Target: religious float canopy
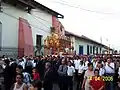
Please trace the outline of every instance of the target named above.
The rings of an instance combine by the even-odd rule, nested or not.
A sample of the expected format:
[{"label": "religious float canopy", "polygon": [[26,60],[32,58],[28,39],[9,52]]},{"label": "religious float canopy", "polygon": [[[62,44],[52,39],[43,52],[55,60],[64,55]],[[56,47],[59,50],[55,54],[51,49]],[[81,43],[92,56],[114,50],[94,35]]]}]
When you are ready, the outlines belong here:
[{"label": "religious float canopy", "polygon": [[53,27],[51,27],[51,34],[52,32],[51,36],[46,36],[48,37],[44,40],[45,48],[46,51],[44,52],[48,52],[45,54],[50,54],[51,53],[50,49],[51,51],[52,49],[52,54],[59,54],[59,52],[64,52],[65,55],[65,53],[70,54],[73,49],[74,51],[74,47],[71,45],[74,43],[72,43],[70,38],[65,36],[65,31],[63,26],[61,24],[60,29],[60,30],[58,33],[57,30]]}]

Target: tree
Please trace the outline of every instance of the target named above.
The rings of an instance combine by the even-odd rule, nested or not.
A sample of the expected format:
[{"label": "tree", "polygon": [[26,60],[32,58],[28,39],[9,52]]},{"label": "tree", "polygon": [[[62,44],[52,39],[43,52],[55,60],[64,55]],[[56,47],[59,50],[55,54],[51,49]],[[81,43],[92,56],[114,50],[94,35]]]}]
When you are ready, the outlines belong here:
[{"label": "tree", "polygon": [[42,48],[44,48],[44,45],[40,45],[42,46],[36,46],[35,49],[36,49],[35,52],[35,56],[37,56],[37,52],[38,52],[40,56],[40,54],[43,55]]}]

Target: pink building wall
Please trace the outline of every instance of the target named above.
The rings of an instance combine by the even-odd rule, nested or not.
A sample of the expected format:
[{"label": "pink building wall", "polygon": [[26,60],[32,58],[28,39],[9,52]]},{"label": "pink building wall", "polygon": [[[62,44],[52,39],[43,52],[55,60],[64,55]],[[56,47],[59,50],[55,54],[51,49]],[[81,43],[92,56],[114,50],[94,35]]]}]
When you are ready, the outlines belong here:
[{"label": "pink building wall", "polygon": [[[60,38],[64,38],[65,36],[65,31],[64,27],[58,19],[54,16],[52,16],[52,25],[55,29],[55,32],[58,33],[58,34]],[[62,29],[62,30],[61,31],[61,29]]]},{"label": "pink building wall", "polygon": [[18,56],[21,57],[25,55],[25,56],[29,56],[32,55],[33,57],[34,53],[34,49],[32,35],[32,31],[30,26],[27,20],[23,19],[24,18],[19,18],[19,24],[18,37]]}]

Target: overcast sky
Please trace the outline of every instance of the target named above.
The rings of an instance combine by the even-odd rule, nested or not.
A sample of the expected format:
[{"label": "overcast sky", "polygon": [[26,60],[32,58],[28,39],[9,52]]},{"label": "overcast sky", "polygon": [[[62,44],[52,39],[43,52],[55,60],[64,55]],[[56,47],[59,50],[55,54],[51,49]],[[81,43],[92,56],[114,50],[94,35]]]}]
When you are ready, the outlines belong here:
[{"label": "overcast sky", "polygon": [[102,41],[105,45],[109,45],[109,43],[112,48],[119,49],[120,51],[120,37],[119,33],[120,29],[120,0],[35,0],[37,1],[56,11],[64,15],[66,17],[60,22],[62,22],[66,30],[74,33],[78,35],[84,35],[99,42],[100,42],[100,37],[102,37]]}]

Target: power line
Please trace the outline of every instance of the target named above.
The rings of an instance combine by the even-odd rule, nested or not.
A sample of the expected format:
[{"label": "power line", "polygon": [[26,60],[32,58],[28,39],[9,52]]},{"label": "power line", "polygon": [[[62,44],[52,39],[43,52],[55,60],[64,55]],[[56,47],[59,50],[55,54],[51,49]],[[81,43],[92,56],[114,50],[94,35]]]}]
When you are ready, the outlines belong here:
[{"label": "power line", "polygon": [[40,21],[38,17],[38,19],[34,16],[31,15],[31,16],[44,26],[49,29],[49,27]]},{"label": "power line", "polygon": [[112,15],[112,13],[101,12],[92,10],[86,9],[79,6],[81,5],[71,5],[67,3],[62,3],[66,1],[59,0],[63,2],[53,1],[51,2],[56,3],[66,6],[68,6],[74,8],[80,9],[86,11],[95,13],[104,14]]},{"label": "power line", "polygon": [[[32,17],[38,21],[40,22],[38,23],[40,23],[44,26],[49,29],[50,28],[46,26],[48,25],[46,25],[39,20],[40,19],[43,21],[48,22],[47,20],[41,18],[39,17],[34,16],[36,15],[30,14]],[[51,23],[49,22],[50,24],[53,24]],[[5,8],[8,9],[10,8]],[[38,18],[38,19],[37,20],[37,18]]]},{"label": "power line", "polygon": [[62,2],[66,2],[68,1],[60,0]]},{"label": "power line", "polygon": [[[48,31],[43,29],[43,28],[35,26],[36,25],[31,24],[29,24],[35,28],[42,30],[48,33],[51,33]],[[13,18],[19,21],[19,19],[14,16],[11,15],[5,12],[2,12],[3,14],[8,15],[8,16]],[[23,21],[23,23],[27,23],[25,22]]]},{"label": "power line", "polygon": [[[52,23],[44,19],[39,17],[32,14],[30,14],[37,18],[41,19],[41,20],[46,22],[52,24]],[[1,8],[3,9],[7,9],[8,10],[12,8]],[[31,12],[35,12],[37,11],[33,11]],[[38,10],[38,12],[39,12],[39,11]]]},{"label": "power line", "polygon": [[39,17],[32,14],[30,14],[37,18],[42,20],[48,23],[52,24],[52,23],[44,19]]},{"label": "power line", "polygon": [[[50,29],[51,26],[49,27],[40,21],[41,20],[47,22],[51,24],[53,23],[50,23],[50,22],[46,20],[36,16],[32,14],[30,14],[32,17],[38,21],[40,22],[38,23],[40,23],[47,28]],[[32,26],[38,29],[40,29],[46,32],[49,32],[45,30],[32,24],[29,24]],[[18,20],[19,20],[19,19],[7,13],[3,12],[5,14]],[[11,9],[9,8],[3,8],[6,9]],[[24,23],[26,23],[25,21]],[[39,19],[40,19],[40,20],[39,21]]]},{"label": "power line", "polygon": [[[40,23],[47,28],[50,29],[50,28],[46,26],[48,25],[46,25],[39,20],[40,19],[43,21],[47,22],[51,24],[53,23],[50,23],[50,22],[39,17],[34,16],[36,15],[30,14],[32,17],[38,21],[40,22],[38,23]],[[8,7],[7,9],[9,9]],[[38,18],[38,19],[37,20],[37,18]]]}]

